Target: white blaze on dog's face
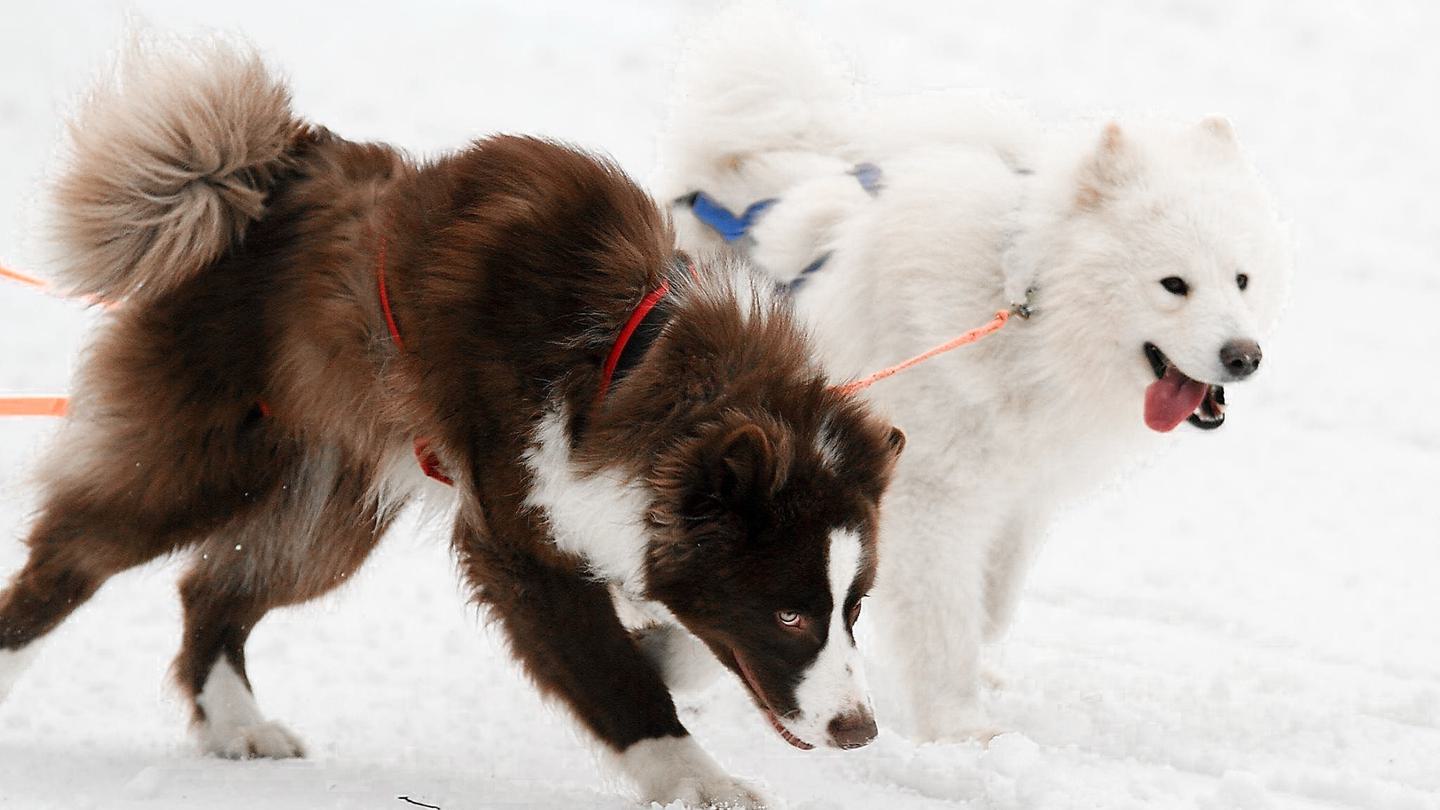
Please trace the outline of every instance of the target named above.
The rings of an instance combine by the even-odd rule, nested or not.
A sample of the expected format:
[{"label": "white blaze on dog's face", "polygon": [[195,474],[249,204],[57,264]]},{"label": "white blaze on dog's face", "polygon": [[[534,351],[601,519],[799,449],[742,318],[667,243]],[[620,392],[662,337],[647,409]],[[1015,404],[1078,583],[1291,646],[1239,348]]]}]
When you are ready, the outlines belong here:
[{"label": "white blaze on dog's face", "polygon": [[838,748],[857,748],[868,744],[877,734],[861,657],[854,639],[854,623],[859,619],[861,602],[873,579],[874,566],[860,534],[853,529],[837,529],[828,534],[823,562],[824,584],[822,591],[793,590],[788,602],[774,602],[792,606],[775,610],[752,628],[753,638],[737,637],[727,643],[728,663],[735,670],[775,730],[789,743],[804,750],[820,745]]},{"label": "white blaze on dog's face", "polygon": [[1143,131],[1136,136],[1111,123],[1081,170],[1074,202],[1077,231],[1091,228],[1091,235],[1076,240],[1082,247],[1083,272],[1102,275],[1113,323],[1111,334],[1128,376],[1144,387],[1144,420],[1151,429],[1165,433],[1184,421],[1206,430],[1224,423],[1224,384],[1245,380],[1259,370],[1263,354],[1261,341],[1275,321],[1291,273],[1290,241],[1252,167],[1245,160],[1228,121],[1214,117],[1182,131]]},{"label": "white blaze on dog's face", "polygon": [[785,626],[792,615],[800,622],[818,622],[823,625],[823,645],[815,659],[804,671],[794,689],[795,714],[775,718],[782,729],[801,740],[825,740],[834,747],[849,748],[862,746],[875,737],[876,730],[862,663],[853,634],[855,620],[859,618],[860,596],[855,591],[860,578],[864,552],[859,538],[853,531],[841,530],[831,534],[827,559],[827,570],[831,601],[831,608],[827,617],[806,616],[794,610],[777,617]]}]

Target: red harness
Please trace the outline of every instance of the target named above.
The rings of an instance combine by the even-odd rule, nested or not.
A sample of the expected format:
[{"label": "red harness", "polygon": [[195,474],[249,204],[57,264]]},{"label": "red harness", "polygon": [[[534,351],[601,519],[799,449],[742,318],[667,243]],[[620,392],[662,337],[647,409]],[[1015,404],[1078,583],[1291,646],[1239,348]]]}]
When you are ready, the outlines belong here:
[{"label": "red harness", "polygon": [[[612,382],[615,371],[627,345],[639,326],[654,308],[669,292],[669,282],[663,282],[660,286],[645,296],[631,314],[614,343],[603,367],[596,398],[597,403],[603,401]],[[405,346],[392,309],[385,276],[386,243],[382,238],[377,249],[376,272],[379,301],[390,337],[398,349],[404,352]],[[413,450],[422,472],[427,476],[446,485],[453,486],[454,480],[445,471],[437,453],[431,448],[431,438],[417,437],[414,441]]]},{"label": "red harness", "polygon": [[653,309],[669,292],[669,282],[662,282],[660,286],[646,295],[631,314],[614,343],[603,367],[596,398],[597,403],[602,402],[608,392],[617,366],[630,340],[639,326]]},{"label": "red harness", "polygon": [[[398,349],[404,352],[405,348],[391,305],[385,277],[386,240],[380,238],[377,249],[376,270],[378,295],[387,328],[392,340]],[[422,471],[426,476],[448,486],[453,486],[455,480],[445,472],[438,455],[431,447],[431,439],[424,437],[416,437],[413,443],[413,452]]]}]

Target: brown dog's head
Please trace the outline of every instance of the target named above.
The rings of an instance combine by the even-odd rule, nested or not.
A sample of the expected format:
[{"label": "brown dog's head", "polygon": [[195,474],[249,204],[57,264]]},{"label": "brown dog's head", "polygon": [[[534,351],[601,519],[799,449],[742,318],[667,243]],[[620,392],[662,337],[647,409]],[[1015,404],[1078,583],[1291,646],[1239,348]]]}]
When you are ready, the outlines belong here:
[{"label": "brown dog's head", "polygon": [[729,412],[706,427],[662,464],[654,519],[661,538],[651,545],[647,568],[650,595],[667,606],[688,629],[706,643],[723,664],[736,673],[779,733],[796,747],[860,747],[877,733],[852,630],[876,572],[876,539],[879,502],[904,441],[903,433],[879,422],[857,403],[812,385],[812,411],[799,413],[794,421],[781,423],[773,411]]}]

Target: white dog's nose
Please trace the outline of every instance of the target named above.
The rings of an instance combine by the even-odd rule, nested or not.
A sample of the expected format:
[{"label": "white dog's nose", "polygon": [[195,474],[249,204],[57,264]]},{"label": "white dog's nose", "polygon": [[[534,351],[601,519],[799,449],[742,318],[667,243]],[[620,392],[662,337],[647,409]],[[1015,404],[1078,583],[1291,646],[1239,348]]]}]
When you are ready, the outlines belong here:
[{"label": "white dog's nose", "polygon": [[1221,348],[1219,354],[1221,363],[1229,373],[1232,379],[1243,379],[1254,373],[1260,365],[1262,357],[1262,350],[1256,341],[1249,339],[1236,339],[1228,342]]}]

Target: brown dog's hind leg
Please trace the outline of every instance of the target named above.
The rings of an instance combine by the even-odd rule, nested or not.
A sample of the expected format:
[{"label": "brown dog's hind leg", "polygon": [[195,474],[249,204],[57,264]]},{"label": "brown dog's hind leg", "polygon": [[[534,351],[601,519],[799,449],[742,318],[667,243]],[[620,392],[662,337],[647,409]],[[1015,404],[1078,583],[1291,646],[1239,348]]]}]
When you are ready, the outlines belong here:
[{"label": "brown dog's hind leg", "polygon": [[150,559],[143,553],[129,553],[133,548],[122,541],[96,550],[85,539],[103,533],[114,536],[101,520],[93,515],[67,510],[63,498],[44,510],[29,538],[30,554],[26,563],[0,595],[0,701],[4,700],[35,652],[36,642],[57,626],[72,612],[91,597],[111,575]]},{"label": "brown dog's hind leg", "polygon": [[220,309],[253,306],[244,295],[228,289],[210,293],[198,282],[194,291],[151,306],[127,306],[110,313],[78,374],[71,411],[41,469],[41,509],[27,539],[30,557],[0,598],[0,699],[37,642],[98,590],[112,575],[185,547],[217,531],[270,495],[296,457],[295,442],[284,437],[260,404],[264,352],[255,351],[259,338],[229,323],[252,324]]},{"label": "brown dog's hind leg", "polygon": [[[67,425],[48,466],[46,497],[28,537],[29,558],[0,595],[0,700],[4,699],[40,640],[93,595],[111,576],[191,544],[245,510],[269,486],[267,469],[228,469],[220,473],[214,453],[207,453],[207,442],[254,443],[236,427],[244,421],[244,409],[236,407],[228,437],[224,429],[194,423],[192,429],[154,419],[138,426],[111,408],[103,420],[80,417]],[[256,454],[229,450],[220,463],[243,461]],[[279,453],[265,451],[265,460],[277,463]]]},{"label": "brown dog's hind leg", "polygon": [[269,608],[267,593],[253,593],[203,560],[191,570],[180,585],[185,624],[183,648],[175,663],[175,676],[192,701],[193,721],[201,748],[207,753],[232,758],[272,757],[281,758],[305,756],[303,746],[297,737],[279,723],[267,721],[254,700],[245,667],[244,645],[252,629]]},{"label": "brown dog's hind leg", "polygon": [[245,643],[252,629],[270,609],[315,599],[345,582],[358,569],[392,520],[397,505],[382,510],[369,483],[374,479],[359,467],[342,462],[339,451],[318,451],[308,463],[298,466],[295,476],[242,522],[231,526],[202,545],[180,587],[184,616],[184,641],[173,671],[179,684],[192,701],[193,721],[199,744],[206,753],[233,758],[305,756],[301,741],[281,724],[265,718],[254,697],[245,665]]}]

